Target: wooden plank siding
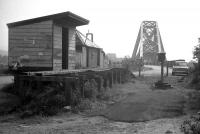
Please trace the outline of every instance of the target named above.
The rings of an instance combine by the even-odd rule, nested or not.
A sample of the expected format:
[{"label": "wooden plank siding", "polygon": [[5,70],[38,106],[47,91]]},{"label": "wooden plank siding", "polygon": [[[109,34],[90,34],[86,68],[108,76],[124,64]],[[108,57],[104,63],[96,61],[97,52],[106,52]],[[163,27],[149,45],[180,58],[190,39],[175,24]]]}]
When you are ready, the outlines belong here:
[{"label": "wooden plank siding", "polygon": [[76,51],[76,69],[82,68],[86,68],[87,66],[87,56],[86,47],[84,46],[80,46],[82,47],[82,51]]},{"label": "wooden plank siding", "polygon": [[76,55],[75,47],[76,43],[76,31],[75,33],[76,28],[74,27],[70,27],[68,28],[69,30],[69,39],[68,37],[69,41],[68,56],[68,69],[75,69],[75,65]]},{"label": "wooden plank siding", "polygon": [[[77,64],[80,64],[80,68],[84,68],[88,67],[89,68],[104,67],[104,57],[103,53],[100,48],[90,47],[86,46],[82,46],[82,51],[77,53],[76,48],[76,27],[74,26],[60,25],[50,20],[51,21],[47,21],[20,26],[18,26],[9,28],[9,66],[16,64],[19,60],[23,67],[48,67],[54,70],[62,70],[62,56],[68,56],[68,70],[75,69]],[[62,51],[63,37],[63,28],[68,28],[68,38],[67,55],[63,55]]]},{"label": "wooden plank siding", "polygon": [[54,37],[53,42],[53,68],[54,70],[58,70],[62,69],[62,56],[67,56],[68,58],[68,69],[75,69],[76,55],[75,46],[76,44],[75,35],[76,37],[75,32],[76,28],[74,27],[69,27],[71,26],[66,27],[66,26],[64,27],[68,29],[68,45],[67,52],[68,50],[68,55],[62,55],[62,37],[63,39],[62,34],[62,28],[63,28],[62,26],[58,24],[54,24],[53,39]]},{"label": "wooden plank siding", "polygon": [[55,25],[53,27],[54,32],[53,30],[53,70],[58,70],[62,69],[62,27]]},{"label": "wooden plank siding", "polygon": [[19,61],[24,67],[52,67],[52,27],[53,23],[50,19],[49,21],[45,21],[37,23],[30,24],[21,26],[11,27],[9,29],[9,66],[11,66]]},{"label": "wooden plank siding", "polygon": [[104,56],[103,50],[100,50],[100,67],[103,68],[104,68],[104,60],[105,54]]},{"label": "wooden plank siding", "polygon": [[83,68],[86,68],[87,66],[87,60],[86,62],[87,58],[86,55],[87,57],[86,47],[83,47],[82,50],[82,60],[81,64]]},{"label": "wooden plank siding", "polygon": [[93,68],[98,67],[98,58],[99,56],[98,55],[99,49],[90,47],[86,50],[88,50],[88,66],[89,68]]}]

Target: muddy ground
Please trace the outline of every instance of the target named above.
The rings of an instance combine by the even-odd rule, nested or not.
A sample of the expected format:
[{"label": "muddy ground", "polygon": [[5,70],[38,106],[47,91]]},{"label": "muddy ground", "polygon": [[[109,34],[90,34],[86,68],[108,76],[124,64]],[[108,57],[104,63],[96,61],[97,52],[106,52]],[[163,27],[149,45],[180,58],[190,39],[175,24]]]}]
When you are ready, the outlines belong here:
[{"label": "muddy ground", "polygon": [[112,134],[159,134],[172,133],[181,134],[180,127],[181,123],[190,116],[190,114],[197,112],[199,108],[198,105],[200,96],[198,91],[192,89],[184,88],[187,84],[187,80],[179,81],[183,77],[169,76],[164,80],[173,86],[173,88],[164,90],[154,89],[153,85],[155,81],[159,80],[159,76],[155,73],[160,71],[156,71],[152,72],[143,73],[143,76],[139,78],[136,78],[125,84],[121,85],[116,85],[111,89],[107,92],[110,94],[110,98],[106,100],[97,102],[102,105],[106,106],[89,112],[85,112],[76,114],[69,112],[62,112],[55,116],[50,117],[46,117],[36,116],[30,118],[24,119],[20,119],[18,115],[14,114],[0,117],[0,134],[3,133],[23,133],[36,134],[40,133],[55,134],[65,134],[63,133],[72,134],[103,134],[101,133]]}]

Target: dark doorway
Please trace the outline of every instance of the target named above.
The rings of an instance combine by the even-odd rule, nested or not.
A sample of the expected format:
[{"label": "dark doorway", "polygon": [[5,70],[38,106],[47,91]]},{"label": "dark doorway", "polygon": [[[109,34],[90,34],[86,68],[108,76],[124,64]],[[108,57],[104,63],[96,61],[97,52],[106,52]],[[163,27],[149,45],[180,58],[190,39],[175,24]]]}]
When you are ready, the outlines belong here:
[{"label": "dark doorway", "polygon": [[68,69],[68,45],[69,47],[68,38],[68,29],[66,28],[62,28],[62,69]]},{"label": "dark doorway", "polygon": [[100,66],[100,49],[98,50],[97,48],[97,66]]}]

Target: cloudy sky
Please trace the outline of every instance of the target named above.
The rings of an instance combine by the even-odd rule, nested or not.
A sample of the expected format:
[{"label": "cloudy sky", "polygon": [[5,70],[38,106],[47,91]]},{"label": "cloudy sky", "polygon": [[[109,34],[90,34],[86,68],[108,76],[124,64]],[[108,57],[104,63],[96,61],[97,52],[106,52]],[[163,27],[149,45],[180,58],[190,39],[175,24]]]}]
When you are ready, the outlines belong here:
[{"label": "cloudy sky", "polygon": [[91,21],[89,25],[76,28],[85,34],[88,30],[94,34],[94,40],[96,44],[103,48],[106,53],[116,53],[118,57],[131,56],[133,51],[140,25],[143,20],[157,21],[168,60],[179,59],[179,58],[188,60],[192,60],[192,53],[194,46],[198,44],[198,37],[200,37],[200,1],[196,0],[126,0],[0,0],[0,49],[4,50],[8,50],[8,30],[6,24],[12,22],[58,13],[68,11],[70,11]]}]

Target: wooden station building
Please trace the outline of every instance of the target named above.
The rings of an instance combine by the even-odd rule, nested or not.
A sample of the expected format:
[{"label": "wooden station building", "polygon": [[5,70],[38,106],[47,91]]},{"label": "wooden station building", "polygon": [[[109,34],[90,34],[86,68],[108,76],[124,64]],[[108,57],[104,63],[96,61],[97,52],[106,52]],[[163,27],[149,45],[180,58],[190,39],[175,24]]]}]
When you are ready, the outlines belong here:
[{"label": "wooden station building", "polygon": [[87,25],[90,22],[86,19],[81,17],[70,12],[65,12],[41,17],[7,24],[9,30],[9,34],[8,63],[10,69],[17,66],[19,70],[28,71],[33,71],[56,70],[63,70],[67,69],[72,70],[72,69],[91,68],[95,68],[99,67],[103,68],[106,66],[104,61],[105,55],[102,49],[95,44],[92,39],[90,39],[82,34],[78,31],[76,29],[77,26]]},{"label": "wooden station building", "polygon": [[[88,83],[91,85],[96,85],[96,89],[91,90],[97,90],[100,94],[108,88],[106,87],[112,88],[112,84],[118,84],[126,82],[129,72],[124,68],[108,68],[109,61],[104,52],[103,49],[96,45],[93,40],[93,34],[89,33],[84,35],[75,28],[78,26],[87,25],[90,21],[70,12],[63,12],[65,13],[60,13],[27,20],[7,24],[8,26],[9,33],[8,64],[10,69],[17,70],[14,76],[14,86],[17,94],[22,98],[26,98],[26,95],[30,93],[40,93],[41,89],[45,89],[47,86],[54,87],[58,84],[63,86],[62,90],[57,91],[65,96],[66,101],[66,105],[71,105],[74,91],[79,91],[82,97],[86,97],[85,92]],[[55,90],[47,89],[47,92],[42,90],[42,93],[55,95]],[[42,95],[36,95],[37,97]]]}]

